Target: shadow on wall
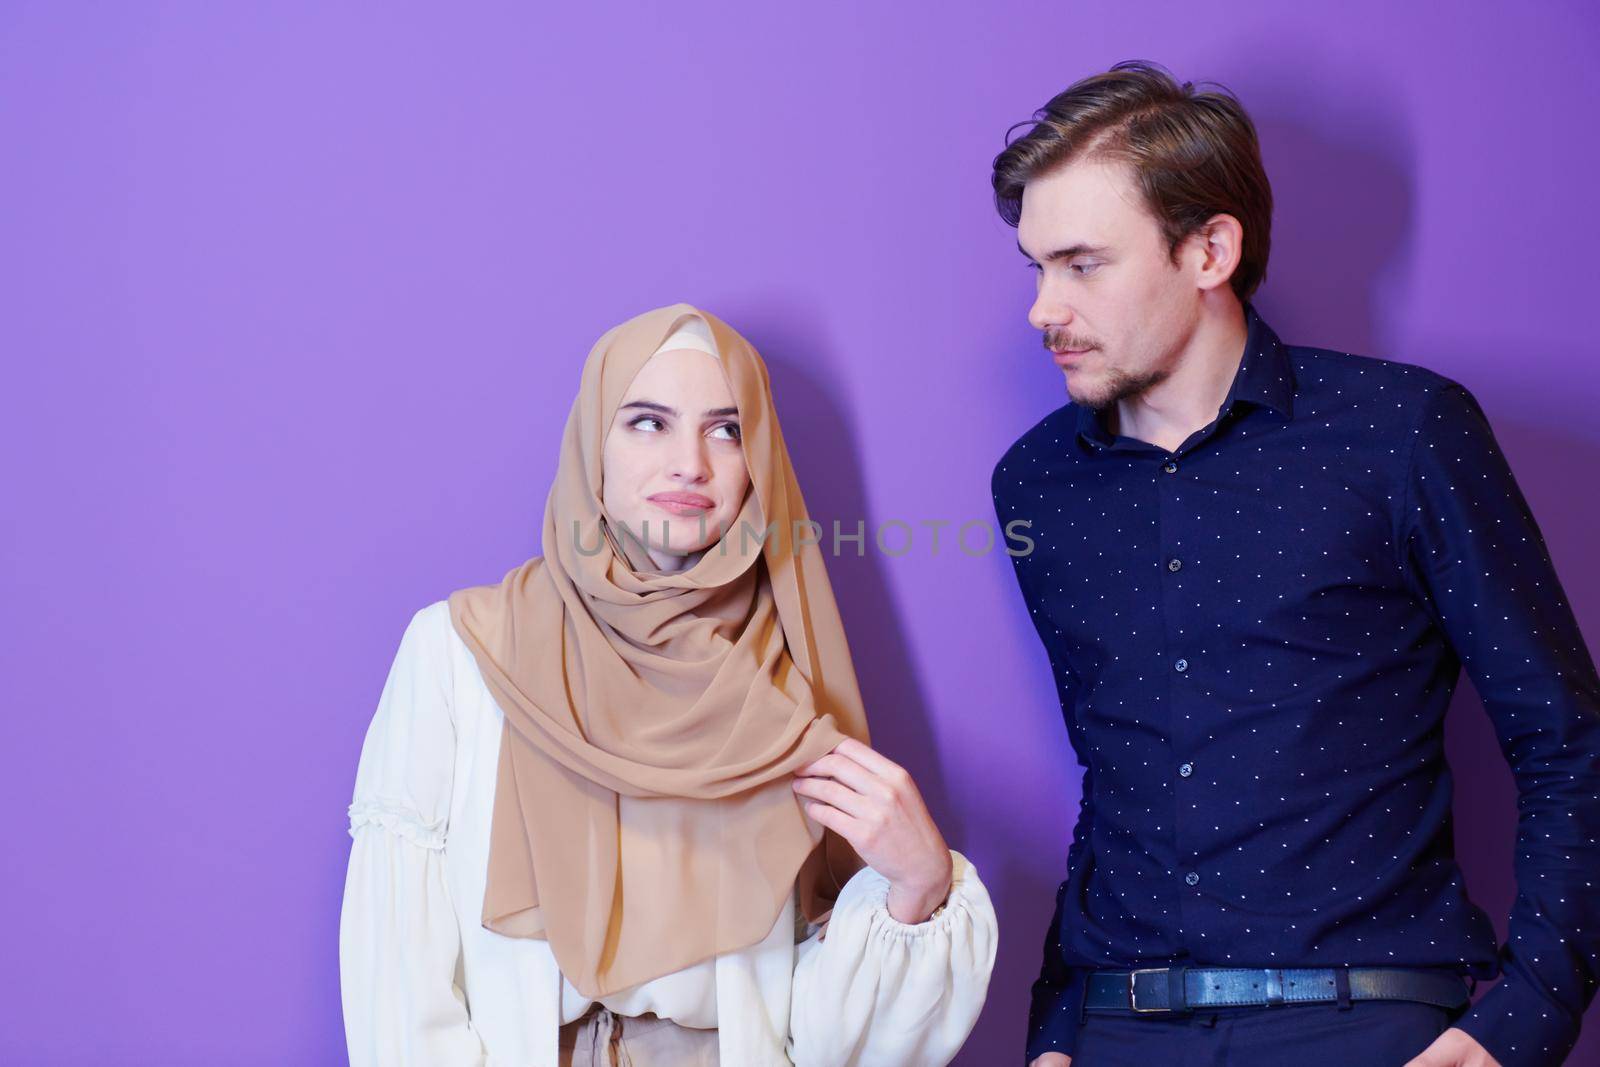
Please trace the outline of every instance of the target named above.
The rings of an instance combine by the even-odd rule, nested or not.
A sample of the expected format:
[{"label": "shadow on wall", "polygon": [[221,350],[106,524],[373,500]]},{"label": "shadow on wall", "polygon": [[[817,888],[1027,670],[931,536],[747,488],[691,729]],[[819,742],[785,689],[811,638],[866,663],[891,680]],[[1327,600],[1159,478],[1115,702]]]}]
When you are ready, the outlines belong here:
[{"label": "shadow on wall", "polygon": [[[1346,113],[1325,123],[1309,123],[1271,105],[1252,108],[1277,203],[1269,280],[1256,299],[1285,340],[1421,364],[1459,380],[1464,376],[1453,368],[1486,365],[1489,361],[1429,359],[1427,353],[1398,351],[1387,324],[1401,315],[1411,276],[1412,172],[1409,137],[1386,108],[1374,107],[1368,116]],[[1447,755],[1455,785],[1453,814],[1457,854],[1472,900],[1489,914],[1502,941],[1516,890],[1513,864],[1518,816],[1515,784],[1488,717],[1465,675],[1445,719]],[[1585,502],[1569,490],[1600,458],[1600,450],[1592,442],[1554,435],[1521,419],[1498,420],[1491,412],[1493,427],[1552,550],[1565,590],[1581,618],[1600,595],[1600,571],[1577,549],[1591,528]],[[1600,1011],[1592,1010],[1571,1062],[1600,1062]],[[1525,410],[1549,412],[1559,398],[1531,399]],[[1493,986],[1482,982],[1474,993],[1474,1003]],[[1561,566],[1564,559],[1584,567]]]},{"label": "shadow on wall", "polygon": [[[990,832],[994,812],[952,811],[948,783],[929,735],[932,714],[883,570],[885,556],[870,550],[862,557],[846,554],[828,559],[829,574],[846,626],[876,748],[910,770],[936,822],[951,845],[971,856],[969,825],[976,832]],[[770,369],[774,398],[808,508],[826,526],[833,517],[863,516],[870,532],[879,521],[864,489],[855,430],[831,393],[825,369],[831,365],[832,345],[814,333],[814,318],[736,309],[741,330],[748,327]],[[993,899],[999,921],[1000,946],[984,1010],[967,1045],[955,1063],[991,1066],[1000,1058],[1020,1058],[1030,988],[1038,970],[1041,938],[1052,913],[1067,843],[1049,851],[1054,859],[1047,867],[1021,843],[1030,839],[1025,832],[1014,835],[1013,861],[979,871]],[[1010,559],[998,554],[992,558],[995,577],[1014,595]],[[1035,641],[1019,597],[1015,596],[1017,633]],[[1049,678],[1041,662],[1040,676]]]},{"label": "shadow on wall", "polygon": [[[877,524],[865,492],[855,429],[833,393],[811,370],[832,366],[833,347],[815,332],[815,316],[742,302],[730,305],[734,315],[730,320],[755,343],[769,369],[774,400],[809,514],[824,527],[823,544],[830,544],[834,517],[847,524],[859,515],[870,532]],[[829,578],[841,612],[868,717],[873,747],[910,771],[935,820],[950,840],[959,840],[957,816],[950,809],[947,785],[934,748],[928,744],[930,713],[884,571],[884,556],[870,549],[859,558],[847,549],[840,555],[825,554]]]},{"label": "shadow on wall", "polygon": [[1412,197],[1407,133],[1385,129],[1385,120],[1362,121],[1344,117],[1325,130],[1269,109],[1253,112],[1276,202],[1267,280],[1255,297],[1283,340],[1375,356],[1389,356],[1386,333],[1378,319],[1404,296],[1409,276]]}]

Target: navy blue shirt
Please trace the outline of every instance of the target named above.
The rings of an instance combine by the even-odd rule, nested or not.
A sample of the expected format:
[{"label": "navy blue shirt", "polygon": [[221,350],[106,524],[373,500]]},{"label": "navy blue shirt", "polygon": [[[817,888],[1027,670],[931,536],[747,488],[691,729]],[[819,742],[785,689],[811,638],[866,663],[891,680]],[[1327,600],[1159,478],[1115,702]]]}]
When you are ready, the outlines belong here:
[{"label": "navy blue shirt", "polygon": [[[1215,420],[1172,450],[1108,433],[1099,415],[1068,403],[1019,438],[994,468],[992,487],[999,522],[1031,521],[1032,551],[1013,557],[1022,594],[1048,655],[1072,747],[1083,770],[1082,798],[1030,1011],[1027,1056],[1073,1049],[1084,969],[1147,966],[1423,966],[1499,981],[1458,1023],[1506,1067],[1559,1065],[1573,1045],[1600,971],[1600,681],[1533,517],[1477,401],[1461,384],[1417,366],[1283,343],[1248,305],[1248,338],[1234,382]],[[1452,850],[1451,776],[1443,752],[1443,719],[1463,665],[1481,697],[1520,792],[1515,897],[1506,946],[1467,894]]]}]

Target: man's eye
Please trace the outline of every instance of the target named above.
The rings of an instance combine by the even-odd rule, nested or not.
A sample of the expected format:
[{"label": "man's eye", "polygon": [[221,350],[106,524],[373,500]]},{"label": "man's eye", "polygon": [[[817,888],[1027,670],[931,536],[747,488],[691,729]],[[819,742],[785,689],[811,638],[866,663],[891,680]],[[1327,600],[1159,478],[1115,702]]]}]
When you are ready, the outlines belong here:
[{"label": "man's eye", "polygon": [[1082,276],[1090,274],[1099,268],[1100,264],[1095,262],[1079,262],[1071,264],[1070,269]]}]

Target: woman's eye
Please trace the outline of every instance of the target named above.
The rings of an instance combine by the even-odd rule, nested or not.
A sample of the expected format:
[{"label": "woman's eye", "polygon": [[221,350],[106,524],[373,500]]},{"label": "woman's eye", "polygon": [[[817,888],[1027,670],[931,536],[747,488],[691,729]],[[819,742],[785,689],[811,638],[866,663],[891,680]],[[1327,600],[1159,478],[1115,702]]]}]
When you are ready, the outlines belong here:
[{"label": "woman's eye", "polygon": [[737,441],[740,440],[740,432],[739,428],[736,424],[726,423],[713,428],[711,432],[713,436],[721,435],[721,439]]},{"label": "woman's eye", "polygon": [[639,416],[628,424],[633,428],[642,430],[646,432],[657,432],[664,427],[662,422],[657,416]]}]

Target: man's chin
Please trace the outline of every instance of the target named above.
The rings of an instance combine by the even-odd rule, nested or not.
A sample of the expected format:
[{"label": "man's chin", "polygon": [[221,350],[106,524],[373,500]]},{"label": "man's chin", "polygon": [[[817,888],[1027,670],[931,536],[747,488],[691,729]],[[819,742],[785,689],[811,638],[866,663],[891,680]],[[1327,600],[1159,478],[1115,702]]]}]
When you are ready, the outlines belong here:
[{"label": "man's chin", "polygon": [[1063,371],[1066,382],[1066,389],[1069,399],[1076,405],[1100,412],[1113,401],[1104,388],[1097,389],[1090,385],[1080,382],[1075,385],[1073,375]]}]

